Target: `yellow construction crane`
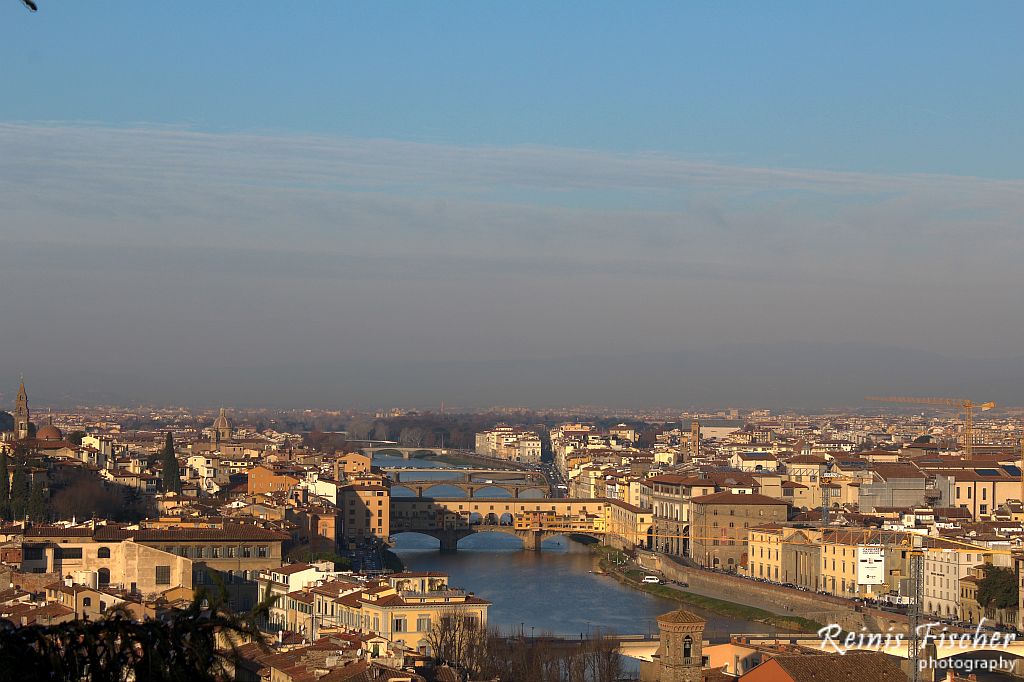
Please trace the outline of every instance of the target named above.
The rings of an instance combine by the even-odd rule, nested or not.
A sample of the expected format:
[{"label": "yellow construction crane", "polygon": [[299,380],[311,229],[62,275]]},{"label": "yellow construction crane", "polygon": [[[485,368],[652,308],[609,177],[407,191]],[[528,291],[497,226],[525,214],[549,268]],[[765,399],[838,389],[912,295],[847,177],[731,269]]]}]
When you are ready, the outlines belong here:
[{"label": "yellow construction crane", "polygon": [[975,410],[986,411],[995,407],[996,403],[992,401],[982,403],[964,399],[932,397],[884,396],[868,396],[865,400],[893,403],[931,405],[938,405],[961,408],[965,411],[964,430],[965,443],[964,449],[967,459],[973,459],[973,416]]}]

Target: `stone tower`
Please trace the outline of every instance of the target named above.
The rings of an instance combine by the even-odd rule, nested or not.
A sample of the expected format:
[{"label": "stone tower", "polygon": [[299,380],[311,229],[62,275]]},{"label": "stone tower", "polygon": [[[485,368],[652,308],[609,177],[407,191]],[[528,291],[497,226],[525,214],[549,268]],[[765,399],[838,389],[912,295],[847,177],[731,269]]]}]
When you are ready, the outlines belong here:
[{"label": "stone tower", "polygon": [[229,421],[226,415],[224,408],[220,408],[220,412],[213,425],[213,433],[214,443],[218,444],[232,440],[232,429]]},{"label": "stone tower", "polygon": [[691,423],[691,433],[689,447],[689,452],[691,461],[699,457],[700,451],[699,447],[700,441],[700,424],[697,419],[693,419]]},{"label": "stone tower", "polygon": [[692,613],[681,609],[661,615],[657,619],[659,630],[660,643],[651,663],[642,664],[641,677],[642,682],[703,682],[704,676],[702,665],[702,644],[705,621]]},{"label": "stone tower", "polygon": [[23,378],[22,378],[16,400],[15,410],[13,415],[15,423],[14,431],[16,440],[23,440],[29,438],[30,434],[30,413],[28,405],[28,400]]}]

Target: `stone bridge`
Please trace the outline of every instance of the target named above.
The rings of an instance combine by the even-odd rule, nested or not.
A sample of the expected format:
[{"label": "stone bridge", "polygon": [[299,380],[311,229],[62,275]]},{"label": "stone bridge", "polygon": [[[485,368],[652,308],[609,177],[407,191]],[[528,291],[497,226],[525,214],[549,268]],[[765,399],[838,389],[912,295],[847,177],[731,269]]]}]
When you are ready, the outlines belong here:
[{"label": "stone bridge", "polygon": [[[382,469],[396,485],[410,490],[418,497],[424,497],[426,492],[434,487],[443,485],[460,489],[471,499],[481,491],[492,488],[504,489],[514,498],[519,498],[523,492],[534,491],[540,494],[532,496],[545,498],[550,496],[550,486],[545,476],[541,472],[474,468],[461,469],[451,468],[420,468],[386,467]],[[429,479],[417,478],[419,476],[433,476]],[[444,478],[433,478],[442,473]]]},{"label": "stone bridge", "polygon": [[547,512],[566,517],[588,514],[603,516],[608,501],[597,499],[570,499],[566,498],[535,500],[500,498],[408,498],[392,497],[390,519],[392,536],[408,531],[436,537],[440,542],[442,551],[455,551],[461,538],[480,532],[498,532],[514,535],[523,540],[524,549],[539,552],[544,539],[559,536],[582,535],[603,541],[605,533],[602,529],[580,524],[575,526],[545,527],[516,525],[516,518],[532,512]]},{"label": "stone bridge", "polygon": [[454,449],[442,448],[420,447],[411,447],[396,445],[378,445],[376,446],[366,446],[359,449],[363,454],[372,457],[376,455],[401,457],[406,460],[417,457],[432,456],[440,456],[457,453]]}]

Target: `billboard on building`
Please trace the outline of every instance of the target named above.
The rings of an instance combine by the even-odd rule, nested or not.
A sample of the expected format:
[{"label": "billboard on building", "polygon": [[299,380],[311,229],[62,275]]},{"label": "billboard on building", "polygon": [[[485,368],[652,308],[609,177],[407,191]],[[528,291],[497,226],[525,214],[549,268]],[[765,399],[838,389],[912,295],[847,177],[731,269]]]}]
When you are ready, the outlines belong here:
[{"label": "billboard on building", "polygon": [[884,583],[884,548],[880,546],[864,546],[857,548],[857,583],[861,585],[879,585]]}]

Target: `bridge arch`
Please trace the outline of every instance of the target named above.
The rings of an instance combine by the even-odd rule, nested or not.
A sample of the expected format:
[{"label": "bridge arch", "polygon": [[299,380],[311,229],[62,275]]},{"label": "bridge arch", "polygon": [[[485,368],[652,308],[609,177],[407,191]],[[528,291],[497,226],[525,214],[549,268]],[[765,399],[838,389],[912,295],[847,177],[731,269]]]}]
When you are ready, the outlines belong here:
[{"label": "bridge arch", "polygon": [[369,453],[371,457],[376,455],[394,457],[403,457],[403,452],[397,448],[371,448]]},{"label": "bridge arch", "polygon": [[417,536],[424,538],[429,538],[437,542],[438,547],[440,547],[441,541],[435,534],[428,531],[404,530],[399,530],[391,532],[391,537],[393,538],[400,535]]},{"label": "bridge arch", "polygon": [[402,483],[393,483],[391,489],[391,495],[396,497],[395,492],[397,490],[404,491],[403,494],[398,495],[398,497],[416,497],[418,492],[404,482]]}]

